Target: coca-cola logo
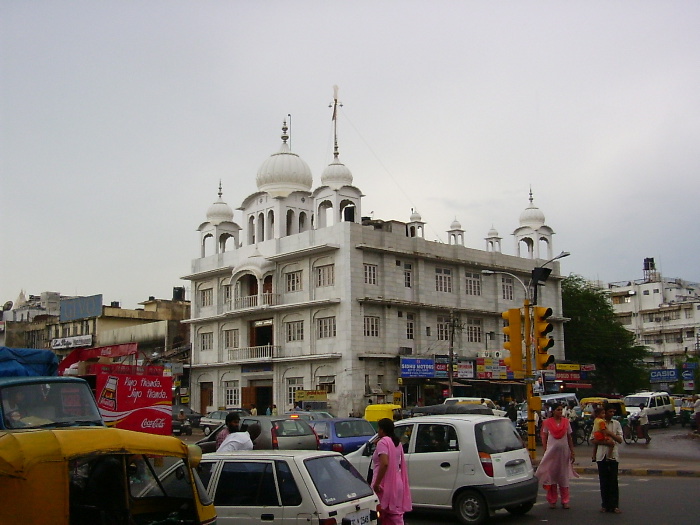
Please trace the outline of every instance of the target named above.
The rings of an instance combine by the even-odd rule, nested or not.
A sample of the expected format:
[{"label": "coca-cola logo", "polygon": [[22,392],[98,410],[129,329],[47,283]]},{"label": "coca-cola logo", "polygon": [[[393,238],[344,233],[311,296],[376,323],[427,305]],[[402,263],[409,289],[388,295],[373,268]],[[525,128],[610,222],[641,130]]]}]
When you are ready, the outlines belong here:
[{"label": "coca-cola logo", "polygon": [[141,423],[141,428],[154,428],[161,429],[165,427],[165,418],[157,418],[152,420],[144,419]]}]

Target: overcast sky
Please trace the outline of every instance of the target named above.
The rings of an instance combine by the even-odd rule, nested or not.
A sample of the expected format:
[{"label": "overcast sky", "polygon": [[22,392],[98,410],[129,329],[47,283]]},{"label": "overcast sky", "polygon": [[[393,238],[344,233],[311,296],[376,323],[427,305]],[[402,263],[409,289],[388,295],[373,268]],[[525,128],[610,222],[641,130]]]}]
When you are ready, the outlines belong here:
[{"label": "overcast sky", "polygon": [[323,169],[332,159],[331,103],[335,83],[344,105],[339,117],[340,156],[364,194],[363,215],[406,221],[415,207],[427,223],[426,238],[446,241],[450,223],[457,217],[466,231],[466,245],[481,249],[492,224],[503,238],[503,253],[515,254],[513,234],[532,188],[535,202],[555,232],[554,251],[570,251],[561,271],[608,282],[641,278],[643,258],[653,256],[665,276],[700,281],[698,226],[700,222],[700,1],[352,1],[123,1],[0,0],[0,97],[1,227],[0,302],[15,300],[22,288],[30,295],[52,290],[67,295],[104,294],[104,302],[119,301],[129,309],[151,296],[170,298],[198,252],[198,228],[222,181],[224,199],[235,209],[254,191],[256,170],[279,146],[282,119],[292,114],[292,149],[310,165],[317,187]]}]

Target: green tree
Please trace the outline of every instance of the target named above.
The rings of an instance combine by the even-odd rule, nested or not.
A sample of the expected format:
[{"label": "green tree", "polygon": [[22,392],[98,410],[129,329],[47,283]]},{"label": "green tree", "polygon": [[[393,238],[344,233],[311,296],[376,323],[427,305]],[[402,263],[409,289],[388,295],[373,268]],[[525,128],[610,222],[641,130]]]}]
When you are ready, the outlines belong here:
[{"label": "green tree", "polygon": [[571,319],[564,324],[564,334],[566,354],[567,359],[583,364],[595,364],[596,370],[592,379],[593,387],[596,392],[613,393],[629,393],[648,385],[648,372],[643,360],[649,354],[646,347],[636,344],[634,334],[626,329],[615,317],[612,305],[605,291],[592,285],[582,277],[577,275],[571,275],[562,281],[562,294],[563,316]]}]

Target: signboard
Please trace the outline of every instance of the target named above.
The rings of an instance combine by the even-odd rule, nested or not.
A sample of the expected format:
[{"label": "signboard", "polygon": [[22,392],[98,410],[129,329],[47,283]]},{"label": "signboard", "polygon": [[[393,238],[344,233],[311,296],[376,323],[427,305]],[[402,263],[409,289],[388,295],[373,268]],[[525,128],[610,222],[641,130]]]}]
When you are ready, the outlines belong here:
[{"label": "signboard", "polygon": [[434,359],[425,358],[401,358],[400,362],[401,372],[401,378],[430,378],[435,377]]},{"label": "signboard", "polygon": [[685,362],[684,364],[683,362],[682,368],[687,369],[695,369],[698,367],[698,363],[696,362]]},{"label": "signboard", "polygon": [[475,361],[463,361],[459,360],[457,367],[457,377],[461,379],[473,379],[475,376]]},{"label": "signboard", "polygon": [[98,407],[106,424],[118,428],[155,434],[170,435],[172,431],[172,382],[170,377],[162,376],[140,376],[134,375],[105,373],[96,375],[96,395]]},{"label": "signboard", "polygon": [[500,359],[482,358],[477,358],[476,363],[477,379],[508,379],[508,371],[504,360]]},{"label": "signboard", "polygon": [[650,383],[658,383],[667,382],[665,383],[676,382],[678,379],[678,375],[676,369],[654,369],[650,371]]},{"label": "signboard", "polygon": [[581,369],[581,365],[577,364],[560,363],[556,363],[556,370],[559,371],[580,371]]},{"label": "signboard", "polygon": [[83,347],[87,347],[92,346],[93,342],[93,335],[82,335],[81,336],[77,336],[53,339],[51,341],[51,346],[52,350],[74,348]]},{"label": "signboard", "polygon": [[595,364],[581,364],[580,366],[580,370],[583,372],[588,372],[597,370]]},{"label": "signboard", "polygon": [[690,369],[683,369],[681,375],[682,379],[686,381],[692,381],[694,378],[694,370]]},{"label": "signboard", "polygon": [[325,401],[327,401],[327,392],[323,390],[295,390],[295,401],[300,402]]},{"label": "signboard", "polygon": [[447,378],[448,376],[447,372],[449,363],[449,355],[434,355],[434,378]]},{"label": "signboard", "polygon": [[686,391],[694,391],[695,387],[695,382],[693,381],[684,381],[683,384],[683,389]]},{"label": "signboard", "polygon": [[101,316],[102,312],[102,294],[90,296],[65,299],[61,299],[59,307],[60,314],[59,315],[60,322],[64,322],[81,319]]},{"label": "signboard", "polygon": [[581,379],[580,375],[581,375],[579,371],[560,371],[557,369],[555,376],[556,380],[571,381],[577,381]]}]

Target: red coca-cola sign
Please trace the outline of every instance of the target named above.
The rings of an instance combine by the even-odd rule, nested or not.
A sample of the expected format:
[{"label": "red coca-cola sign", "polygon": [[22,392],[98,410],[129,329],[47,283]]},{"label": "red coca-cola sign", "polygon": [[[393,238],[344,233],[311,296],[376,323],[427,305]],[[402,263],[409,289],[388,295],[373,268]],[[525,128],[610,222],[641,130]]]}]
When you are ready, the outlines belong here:
[{"label": "red coca-cola sign", "polygon": [[172,377],[108,373],[99,373],[96,377],[96,396],[98,407],[106,424],[118,428],[155,434],[170,435],[172,431]]}]

